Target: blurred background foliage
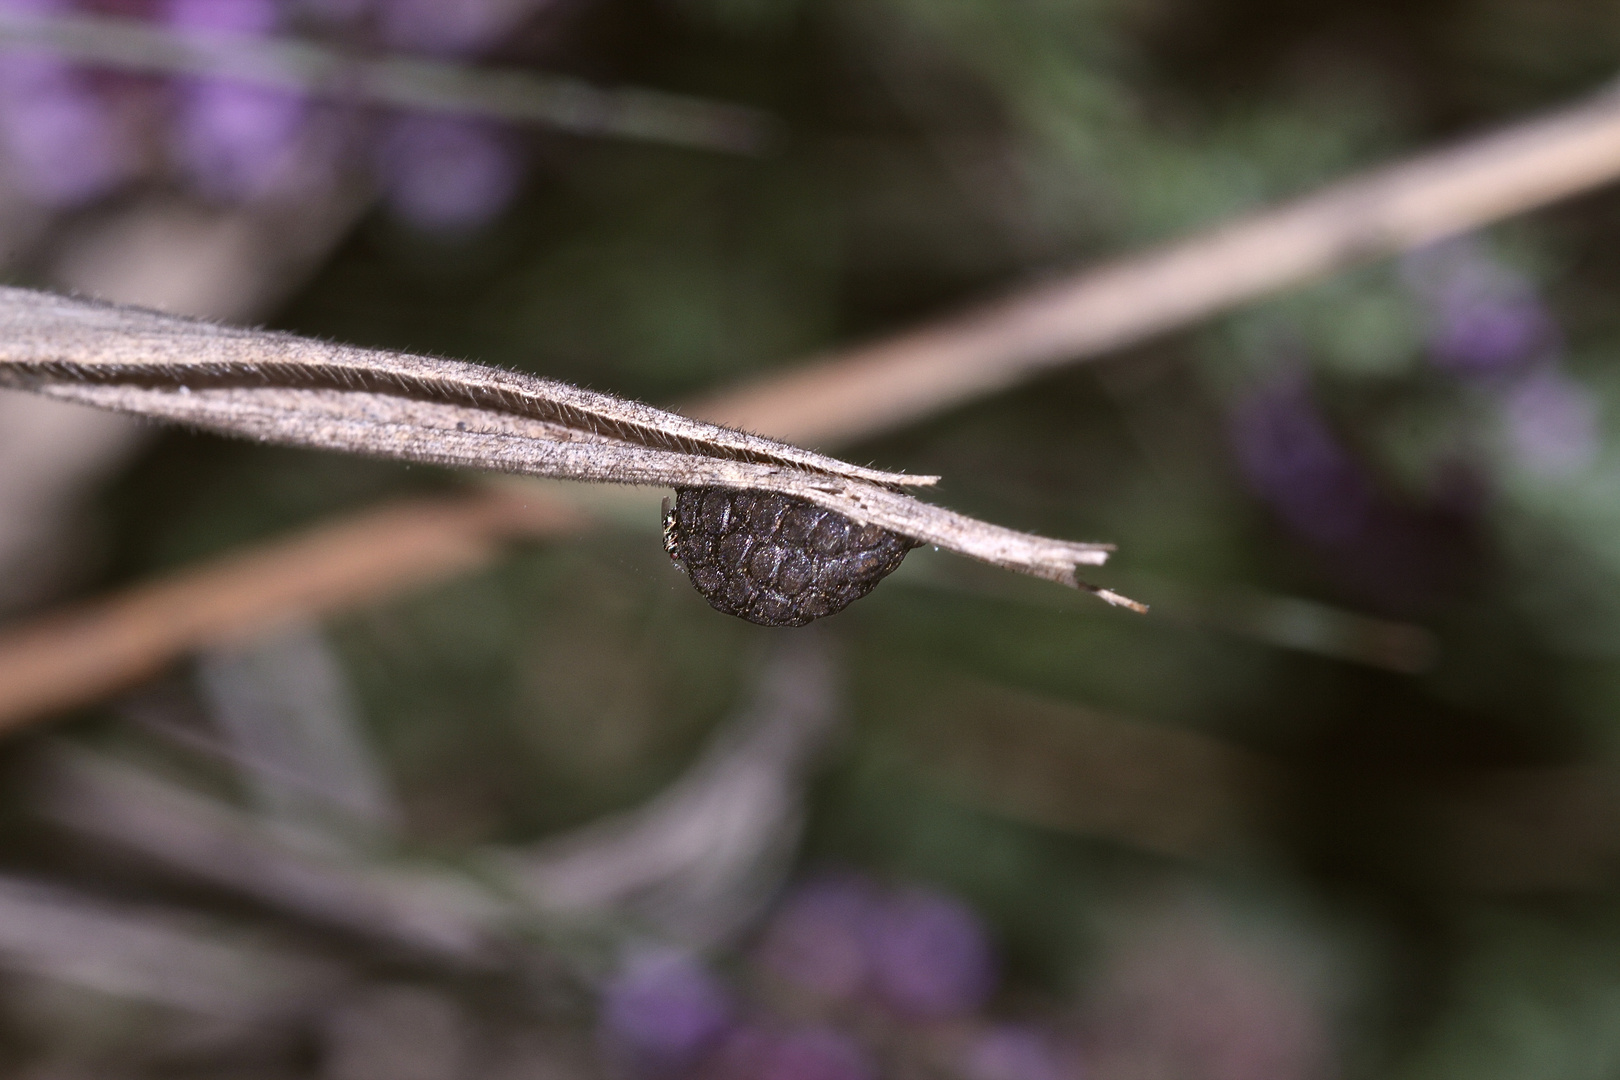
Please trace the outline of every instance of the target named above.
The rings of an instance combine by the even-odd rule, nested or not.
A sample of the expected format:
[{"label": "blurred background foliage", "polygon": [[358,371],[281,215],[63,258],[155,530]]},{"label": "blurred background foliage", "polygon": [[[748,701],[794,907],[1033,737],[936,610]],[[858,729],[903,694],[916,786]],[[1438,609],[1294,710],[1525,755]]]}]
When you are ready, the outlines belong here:
[{"label": "blurred background foliage", "polygon": [[[6,1015],[11,1066],[44,1075],[495,1076],[511,1029],[513,1075],[720,1074],[788,1080],[892,1075],[1044,1080],[1051,1077],[1608,1076],[1615,1071],[1620,843],[1620,461],[1614,448],[1620,201],[1608,190],[1401,259],[1355,271],[836,452],[848,459],[945,476],[940,501],[1018,529],[1120,544],[1106,582],[1156,605],[1146,619],[919,550],[885,587],[826,626],[847,719],[809,770],[804,833],[778,914],[710,943],[684,991],[692,1055],[720,1051],[698,1005],[713,978],[756,1008],[847,1040],[733,1059],[659,1058],[609,976],[604,1008],[337,944],[256,903],[150,873],[38,822],[38,758],[66,737],[246,802],[244,780],[170,730],[205,731],[218,708],[187,671],[12,745],[10,867],[123,901],[159,902],[347,958],[374,984],[403,980],[428,997],[339,996],[309,1036],[238,1035],[174,1048],[102,997],[43,992],[18,960]],[[1063,268],[1153,244],[1602,85],[1620,59],[1620,12],[1594,0],[859,0],[515,0],[457,44],[425,0],[213,2],[282,29],[364,49],[420,52],[744,103],[775,118],[763,153],[731,154],[475,121],[417,161],[387,149],[404,117],[361,108],[332,122],[330,167],[378,192],[283,294],[250,317],[297,333],[496,363],[662,404],[887,332]],[[748,696],[783,635],[720,617],[669,566],[652,520],[527,548],[466,577],[365,607],[319,628],[402,815],[399,846],[453,864],[492,846],[530,844],[652,797],[682,774]],[[93,511],[73,520],[66,570],[10,613],[21,618],[395,495],[462,486],[467,477],[163,431],[91,485]],[[29,187],[26,71],[1,88],[13,195],[36,224],[0,229],[11,283],[69,285],[62,252],[132,208],[167,199],[223,214],[265,195],[208,186],[173,147],[188,108],[181,81],[71,68],[144,148],[95,184]],[[900,919],[907,888],[973,909],[999,958],[1000,982],[935,1015],[869,1003],[804,1008],[751,973],[794,918]],[[75,10],[176,26],[209,25],[209,1],[84,0]],[[475,193],[447,209],[411,201],[412,168]],[[369,1022],[389,1040],[432,1044],[402,1065],[365,1040]],[[443,164],[482,155],[492,173],[470,179]],[[633,957],[616,977],[665,985]],[[919,949],[955,956],[948,926]],[[476,1048],[429,1061],[457,1038]]]}]

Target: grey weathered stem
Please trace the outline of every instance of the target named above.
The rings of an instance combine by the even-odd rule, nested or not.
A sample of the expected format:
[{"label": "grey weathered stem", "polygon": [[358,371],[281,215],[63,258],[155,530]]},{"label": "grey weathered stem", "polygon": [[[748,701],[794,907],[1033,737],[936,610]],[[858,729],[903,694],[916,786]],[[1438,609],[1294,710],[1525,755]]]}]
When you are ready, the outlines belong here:
[{"label": "grey weathered stem", "polygon": [[[1111,546],[1049,539],[995,526],[917,500],[896,488],[935,483],[936,479],[864,468],[785,444],[555,381],[442,358],[356,348],[269,331],[237,328],[22,289],[0,289],[0,384],[57,398],[274,443],[566,479],[680,487],[709,486],[777,491],[809,500],[852,518],[989,563],[1077,587],[1075,566],[1102,564]],[[1123,599],[1095,589],[1112,603]]]},{"label": "grey weathered stem", "polygon": [[388,106],[486,116],[522,123],[540,123],[580,134],[613,136],[730,153],[756,154],[769,144],[775,123],[767,114],[746,106],[637,87],[600,87],[572,77],[520,69],[489,69],[412,56],[365,58],[305,40],[192,31],[181,33],[150,21],[84,13],[47,13],[0,10],[0,46],[34,48],[102,67],[138,73],[221,77],[315,95],[367,101]]}]

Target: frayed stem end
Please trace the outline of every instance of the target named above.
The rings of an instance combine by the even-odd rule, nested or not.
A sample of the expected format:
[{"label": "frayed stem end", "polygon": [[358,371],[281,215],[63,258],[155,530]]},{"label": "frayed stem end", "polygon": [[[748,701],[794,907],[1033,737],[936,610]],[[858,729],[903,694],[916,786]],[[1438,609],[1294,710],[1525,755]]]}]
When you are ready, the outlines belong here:
[{"label": "frayed stem end", "polygon": [[1124,596],[1111,590],[1082,581],[1077,581],[1078,585],[1111,605],[1127,608],[1139,614],[1146,614],[1150,611],[1149,606]]}]

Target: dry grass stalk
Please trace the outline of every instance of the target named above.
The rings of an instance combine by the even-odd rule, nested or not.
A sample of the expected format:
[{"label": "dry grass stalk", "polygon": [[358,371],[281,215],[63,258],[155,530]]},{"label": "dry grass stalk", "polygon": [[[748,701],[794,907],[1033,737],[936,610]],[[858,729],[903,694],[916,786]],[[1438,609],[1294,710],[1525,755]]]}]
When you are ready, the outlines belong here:
[{"label": "dry grass stalk", "polygon": [[84,13],[46,14],[0,10],[0,41],[43,47],[58,55],[103,67],[143,74],[213,76],[327,96],[358,99],[386,106],[488,116],[509,121],[543,124],[579,134],[619,137],[727,153],[758,154],[769,142],[774,122],[759,109],[641,87],[602,88],[572,77],[515,69],[492,70],[419,57],[362,57],[306,40],[197,32],[179,33],[148,21]]},{"label": "dry grass stalk", "polygon": [[477,569],[492,560],[511,536],[543,532],[554,535],[585,527],[586,521],[554,500],[524,504],[505,496],[479,495],[454,499],[424,499],[368,510],[278,541],[202,564],[81,607],[63,609],[0,634],[0,730],[17,726],[35,717],[86,704],[158,673],[179,655],[226,642],[245,640],[286,622],[330,615],[418,584]]},{"label": "dry grass stalk", "polygon": [[1203,862],[1222,862],[1263,850],[1273,801],[1291,781],[1284,766],[1204,734],[1112,715],[996,685],[927,670],[906,705],[897,707],[909,753],[931,778],[962,800],[1011,818],[1080,835],[1105,838],[1147,851]]},{"label": "dry grass stalk", "polygon": [[692,415],[810,445],[837,444],[886,431],[1024,381],[1044,371],[1134,344],[1243,303],[1343,268],[1468,231],[1613,181],[1620,173],[1620,91],[1610,90],[1575,105],[1473,140],[1362,174],[1300,199],[1162,247],[1028,289],[1000,301],[683,406]]}]

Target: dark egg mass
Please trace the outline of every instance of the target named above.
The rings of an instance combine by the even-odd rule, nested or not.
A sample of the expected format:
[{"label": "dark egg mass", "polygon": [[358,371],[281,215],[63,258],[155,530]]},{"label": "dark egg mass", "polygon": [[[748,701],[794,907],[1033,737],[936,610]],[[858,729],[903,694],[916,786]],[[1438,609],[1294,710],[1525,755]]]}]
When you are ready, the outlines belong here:
[{"label": "dark egg mass", "polygon": [[718,610],[764,626],[800,626],[840,610],[872,590],[881,579],[896,569],[916,542],[874,525],[861,525],[844,516],[800,498],[772,492],[705,488],[678,488],[674,510],[666,510],[664,529],[666,551],[688,574],[697,590]]}]

